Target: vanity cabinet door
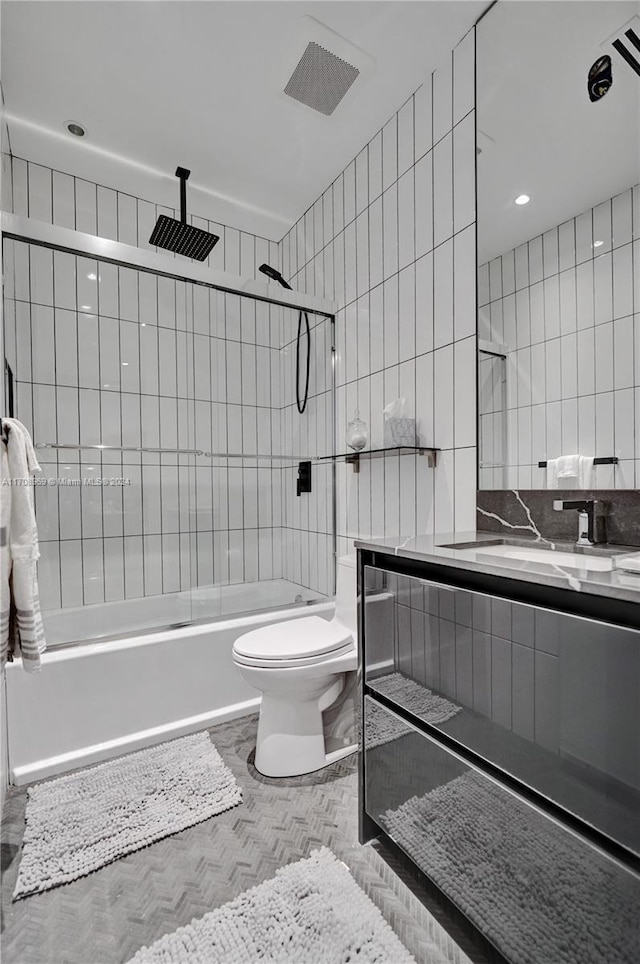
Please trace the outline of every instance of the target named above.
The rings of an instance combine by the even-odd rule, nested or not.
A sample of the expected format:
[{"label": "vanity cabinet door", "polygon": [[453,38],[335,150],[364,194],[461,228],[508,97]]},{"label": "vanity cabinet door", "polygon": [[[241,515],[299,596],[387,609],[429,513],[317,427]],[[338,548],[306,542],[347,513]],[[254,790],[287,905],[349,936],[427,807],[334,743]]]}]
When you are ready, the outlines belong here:
[{"label": "vanity cabinet door", "polygon": [[364,679],[370,692],[409,712],[418,723],[436,728],[465,748],[514,777],[640,856],[640,635],[638,631],[388,571],[365,567],[365,587],[378,590],[376,609],[365,594],[364,615]]},{"label": "vanity cabinet door", "polygon": [[497,783],[370,697],[364,697],[364,806],[369,816],[514,964],[610,964],[637,964],[637,950],[640,945],[640,879]]}]

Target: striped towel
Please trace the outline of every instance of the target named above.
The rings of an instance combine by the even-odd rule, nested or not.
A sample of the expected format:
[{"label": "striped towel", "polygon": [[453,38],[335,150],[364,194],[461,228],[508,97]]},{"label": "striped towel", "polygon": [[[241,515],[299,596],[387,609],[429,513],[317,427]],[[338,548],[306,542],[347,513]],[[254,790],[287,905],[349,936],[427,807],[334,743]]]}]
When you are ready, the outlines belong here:
[{"label": "striped towel", "polygon": [[25,427],[16,419],[4,418],[2,422],[3,440],[0,444],[0,668],[14,656],[22,656],[23,668],[28,672],[36,672],[41,668],[40,657],[46,646],[39,602],[36,567],[39,555],[32,480],[35,473],[41,471],[35,455],[31,438]]}]

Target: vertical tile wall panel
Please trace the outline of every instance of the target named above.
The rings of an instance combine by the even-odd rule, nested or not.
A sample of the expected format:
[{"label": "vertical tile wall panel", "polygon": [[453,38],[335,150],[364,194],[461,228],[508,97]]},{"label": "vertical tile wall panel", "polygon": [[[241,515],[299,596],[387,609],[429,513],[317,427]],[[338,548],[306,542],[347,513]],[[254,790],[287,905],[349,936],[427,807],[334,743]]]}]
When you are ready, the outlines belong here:
[{"label": "vertical tile wall panel", "polygon": [[[297,290],[308,291],[309,265],[322,264],[330,251],[334,267],[331,279],[324,273],[325,295],[337,302],[335,371],[337,416],[336,451],[344,451],[346,425],[358,407],[369,428],[371,445],[383,445],[383,406],[398,397],[405,398],[406,416],[417,418],[420,441],[443,448],[436,470],[425,468],[420,456],[388,457],[354,473],[342,463],[337,466],[338,552],[347,551],[357,535],[387,535],[472,527],[475,510],[475,257],[474,34],[472,30],[412,97],[408,99],[320,198],[323,214],[321,234],[317,223],[318,201],[310,210],[316,219],[311,232],[309,216],[303,216],[280,241],[281,258]],[[300,513],[285,490],[285,519],[294,521],[305,544],[319,515]],[[284,433],[300,416],[287,403],[283,408]],[[454,411],[459,418],[459,440],[454,437]]]}]

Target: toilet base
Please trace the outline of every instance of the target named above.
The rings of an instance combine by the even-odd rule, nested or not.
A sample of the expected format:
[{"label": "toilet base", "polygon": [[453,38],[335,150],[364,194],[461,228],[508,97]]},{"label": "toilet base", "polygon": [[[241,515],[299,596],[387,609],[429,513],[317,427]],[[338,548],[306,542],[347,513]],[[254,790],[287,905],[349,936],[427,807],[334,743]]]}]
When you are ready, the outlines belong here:
[{"label": "toilet base", "polygon": [[[344,674],[339,674],[321,694],[315,693],[305,700],[298,698],[287,698],[281,694],[263,693],[258,726],[255,760],[255,767],[262,775],[270,777],[288,777],[301,775],[319,770],[348,753],[342,749],[326,754],[322,715],[323,710],[335,702],[344,687]],[[353,748],[347,748],[348,752],[353,752]]]},{"label": "toilet base", "polygon": [[[309,764],[306,760],[304,768],[299,770],[295,773],[291,772],[291,767],[285,767],[286,772],[265,772],[258,764],[258,755],[256,747],[256,755],[254,763],[255,769],[263,776],[276,779],[304,775],[318,771],[349,756],[358,751],[359,747],[357,743],[323,755],[323,760],[319,765],[312,769],[308,768]],[[269,767],[269,759],[265,765]]]}]

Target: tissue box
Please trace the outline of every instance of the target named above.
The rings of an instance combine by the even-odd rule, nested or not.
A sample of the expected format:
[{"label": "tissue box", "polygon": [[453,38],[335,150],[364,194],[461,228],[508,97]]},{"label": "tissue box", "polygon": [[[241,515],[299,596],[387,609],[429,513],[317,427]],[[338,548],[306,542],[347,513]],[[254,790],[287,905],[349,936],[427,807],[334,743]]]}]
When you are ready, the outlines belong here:
[{"label": "tissue box", "polygon": [[385,447],[409,446],[415,446],[417,443],[416,426],[416,420],[412,418],[396,418],[392,417],[385,420],[384,425],[384,443]]}]

